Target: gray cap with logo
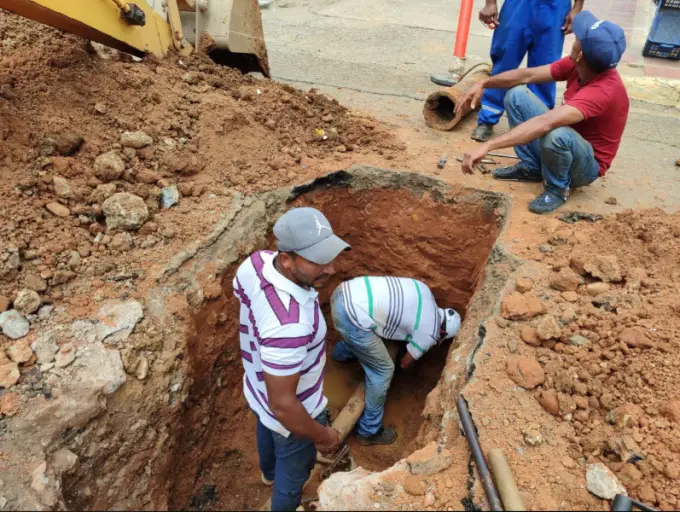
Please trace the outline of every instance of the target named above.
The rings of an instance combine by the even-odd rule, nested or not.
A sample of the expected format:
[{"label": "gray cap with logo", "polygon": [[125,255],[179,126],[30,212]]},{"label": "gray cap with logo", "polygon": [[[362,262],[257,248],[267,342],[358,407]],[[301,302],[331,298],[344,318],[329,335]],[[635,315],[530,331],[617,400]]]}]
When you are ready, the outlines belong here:
[{"label": "gray cap with logo", "polygon": [[273,231],[277,241],[277,249],[282,252],[293,252],[313,263],[325,265],[331,262],[343,251],[352,249],[349,245],[333,233],[332,228],[327,218],[319,211],[313,208],[305,207],[298,207],[290,210],[281,216],[274,225]]}]

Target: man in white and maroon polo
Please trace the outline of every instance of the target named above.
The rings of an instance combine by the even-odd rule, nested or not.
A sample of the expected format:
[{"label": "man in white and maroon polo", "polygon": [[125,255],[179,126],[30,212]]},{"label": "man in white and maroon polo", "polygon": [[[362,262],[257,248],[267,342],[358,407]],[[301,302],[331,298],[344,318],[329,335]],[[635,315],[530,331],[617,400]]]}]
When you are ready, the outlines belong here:
[{"label": "man in white and maroon polo", "polygon": [[273,226],[279,252],[257,251],[241,264],[233,282],[235,294],[240,299],[240,345],[244,369],[244,393],[250,407],[257,416],[257,444],[263,483],[274,484],[271,510],[294,510],[300,505],[303,487],[316,461],[317,449],[323,452],[333,452],[339,443],[339,433],[328,425],[327,400],[323,393],[323,382],[326,359],[326,323],[320,309],[317,291],[325,286],[335,271],[332,265],[336,257],[351,247],[334,234],[329,222],[321,212],[312,208],[295,208],[285,213]]}]

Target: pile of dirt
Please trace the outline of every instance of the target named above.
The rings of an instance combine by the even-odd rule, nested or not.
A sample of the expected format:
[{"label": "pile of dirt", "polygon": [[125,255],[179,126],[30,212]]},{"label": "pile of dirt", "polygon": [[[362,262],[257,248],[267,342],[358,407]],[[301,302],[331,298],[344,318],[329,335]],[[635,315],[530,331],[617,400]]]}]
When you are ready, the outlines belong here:
[{"label": "pile of dirt", "polygon": [[677,385],[680,380],[680,368],[677,363],[680,346],[680,303],[677,284],[680,279],[680,214],[670,215],[657,210],[640,212],[626,211],[594,225],[556,228],[534,258],[552,267],[553,272],[541,282],[518,278],[515,291],[504,297],[502,315],[509,319],[527,319],[526,298],[544,298],[545,306],[534,319],[516,323],[514,342],[535,347],[535,359],[515,357],[508,361],[507,370],[510,378],[523,388],[534,389],[535,397],[544,409],[573,427],[564,464],[568,469],[602,462],[610,468],[632,497],[663,509],[677,509],[680,504],[680,396]]},{"label": "pile of dirt", "polygon": [[94,299],[133,295],[146,270],[159,261],[165,261],[187,242],[205,234],[222,214],[229,210],[233,197],[307,180],[319,173],[325,162],[351,155],[380,154],[383,158],[400,151],[401,146],[373,120],[355,117],[335,101],[312,90],[305,92],[217,65],[203,54],[181,59],[174,54],[161,61],[149,57],[141,62],[3,11],[0,22],[0,217],[5,220],[0,227],[0,304],[10,308],[22,289],[37,291],[43,303],[58,301],[85,308]]}]

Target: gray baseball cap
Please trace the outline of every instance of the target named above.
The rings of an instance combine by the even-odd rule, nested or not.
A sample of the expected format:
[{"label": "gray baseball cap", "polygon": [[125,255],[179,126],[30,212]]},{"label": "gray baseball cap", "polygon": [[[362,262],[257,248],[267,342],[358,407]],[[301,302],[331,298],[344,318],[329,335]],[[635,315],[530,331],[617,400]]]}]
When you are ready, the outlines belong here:
[{"label": "gray baseball cap", "polygon": [[324,265],[329,264],[343,251],[352,249],[349,245],[333,233],[332,228],[327,218],[318,210],[308,207],[298,207],[290,210],[281,216],[274,225],[273,231],[277,241],[278,250],[284,252],[293,252],[313,263]]}]

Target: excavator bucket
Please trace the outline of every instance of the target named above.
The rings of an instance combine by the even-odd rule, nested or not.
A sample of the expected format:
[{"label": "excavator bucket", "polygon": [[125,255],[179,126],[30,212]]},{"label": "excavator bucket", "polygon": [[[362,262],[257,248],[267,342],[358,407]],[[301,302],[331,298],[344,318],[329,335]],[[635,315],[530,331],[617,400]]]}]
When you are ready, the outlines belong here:
[{"label": "excavator bucket", "polygon": [[[270,73],[259,5],[257,0],[179,0],[178,4],[184,38],[201,51],[205,51],[217,63],[240,69],[244,73],[257,71],[269,77]],[[200,44],[195,43],[197,30],[200,34]]]}]

